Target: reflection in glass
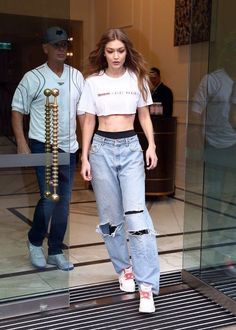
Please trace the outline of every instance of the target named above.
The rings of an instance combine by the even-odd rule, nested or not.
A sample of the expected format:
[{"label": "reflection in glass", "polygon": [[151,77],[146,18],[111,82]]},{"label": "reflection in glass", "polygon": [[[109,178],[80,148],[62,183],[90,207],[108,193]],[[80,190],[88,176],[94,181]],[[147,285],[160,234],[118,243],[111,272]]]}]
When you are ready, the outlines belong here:
[{"label": "reflection in glass", "polygon": [[[26,72],[40,65],[46,61],[42,50],[41,37],[47,26],[62,24],[66,29],[69,25],[69,21],[65,19],[55,19],[16,15],[0,14],[1,18],[0,47],[0,134],[0,167],[1,185],[0,189],[1,203],[0,221],[1,225],[1,245],[0,300],[4,302],[15,299],[37,296],[50,293],[67,292],[69,286],[68,281],[69,277],[68,272],[63,272],[52,265],[47,265],[44,270],[34,268],[30,263],[27,242],[27,234],[32,225],[33,216],[40,194],[37,179],[35,173],[35,168],[44,170],[46,162],[45,150],[35,150],[36,153],[18,155],[11,124],[11,104],[14,93],[20,81]],[[69,177],[70,156],[68,152],[58,154],[58,165],[64,168],[64,175]],[[28,137],[29,121],[28,116],[24,116],[23,121],[24,133],[28,143]],[[65,250],[69,245],[68,231],[64,241]],[[57,80],[50,88],[57,87]],[[47,252],[47,244],[43,243],[43,247]],[[70,131],[68,122],[65,132]],[[74,155],[73,167],[76,162],[76,155]],[[69,17],[69,6],[68,8],[68,16],[65,10],[64,15]],[[69,101],[66,106],[69,110]],[[46,179],[43,174],[42,181]],[[54,203],[56,208],[59,205]],[[67,91],[70,92],[70,86]]]},{"label": "reflection in glass", "polygon": [[[192,50],[190,68],[190,92],[192,96],[189,103],[187,143],[185,229],[184,245],[186,250],[184,254],[184,268],[217,289],[219,284],[224,287],[225,282],[232,284],[236,281],[236,186],[236,127],[235,123],[236,93],[235,87],[236,75],[236,67],[235,63],[236,53],[236,39],[234,19],[230,13],[235,3],[213,1],[212,24],[212,35],[214,39],[208,44],[191,45]],[[201,59],[201,72],[196,64],[196,58]],[[226,14],[228,21],[227,29],[222,25]]]}]

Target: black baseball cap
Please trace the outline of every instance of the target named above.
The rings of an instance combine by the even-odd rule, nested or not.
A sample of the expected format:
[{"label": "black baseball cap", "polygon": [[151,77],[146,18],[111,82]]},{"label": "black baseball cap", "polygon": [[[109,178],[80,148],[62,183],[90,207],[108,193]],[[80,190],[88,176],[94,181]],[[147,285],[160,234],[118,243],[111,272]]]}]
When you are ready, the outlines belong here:
[{"label": "black baseball cap", "polygon": [[53,44],[57,43],[61,41],[68,41],[68,36],[65,30],[60,27],[56,26],[54,26],[47,29],[43,38],[43,43],[46,43]]}]

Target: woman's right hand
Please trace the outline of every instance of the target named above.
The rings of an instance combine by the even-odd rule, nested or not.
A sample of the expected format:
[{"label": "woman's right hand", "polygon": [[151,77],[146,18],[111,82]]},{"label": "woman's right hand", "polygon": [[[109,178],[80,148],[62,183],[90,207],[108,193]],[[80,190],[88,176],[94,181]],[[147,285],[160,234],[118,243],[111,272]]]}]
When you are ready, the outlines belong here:
[{"label": "woman's right hand", "polygon": [[87,160],[80,160],[82,161],[81,170],[80,175],[81,173],[82,178],[86,181],[91,181],[92,179],[91,171],[91,167],[89,161]]}]

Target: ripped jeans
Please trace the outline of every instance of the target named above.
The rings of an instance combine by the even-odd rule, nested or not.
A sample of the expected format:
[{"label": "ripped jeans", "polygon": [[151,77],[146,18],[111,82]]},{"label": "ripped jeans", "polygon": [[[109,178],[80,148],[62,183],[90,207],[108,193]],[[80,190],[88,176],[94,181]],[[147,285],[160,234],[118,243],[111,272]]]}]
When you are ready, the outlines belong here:
[{"label": "ripped jeans", "polygon": [[152,220],[145,205],[145,177],[143,153],[137,135],[131,137],[119,139],[111,139],[95,134],[93,140],[89,156],[92,173],[92,184],[96,199],[97,207],[100,223],[97,230],[102,236],[116,272],[119,274],[125,269],[132,265],[137,285],[144,283],[152,286],[153,293],[159,294],[159,282],[160,272],[155,231],[153,225]]}]

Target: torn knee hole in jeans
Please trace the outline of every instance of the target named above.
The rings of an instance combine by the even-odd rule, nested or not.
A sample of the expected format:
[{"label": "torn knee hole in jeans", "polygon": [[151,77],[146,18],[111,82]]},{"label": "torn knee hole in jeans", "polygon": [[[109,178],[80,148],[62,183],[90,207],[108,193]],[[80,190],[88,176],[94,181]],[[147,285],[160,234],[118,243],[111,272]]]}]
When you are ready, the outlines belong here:
[{"label": "torn knee hole in jeans", "polygon": [[117,228],[119,227],[117,226],[112,225],[109,223],[108,223],[98,226],[98,231],[103,235],[115,236]]},{"label": "torn knee hole in jeans", "polygon": [[[147,234],[151,233],[150,232],[150,230],[146,229],[142,229],[144,230],[133,231],[129,231],[129,234],[132,235],[137,236]],[[145,212],[142,210],[138,210],[140,211],[133,210],[135,211],[129,211],[125,212],[125,215],[129,215],[141,213]]]},{"label": "torn knee hole in jeans", "polygon": [[151,233],[150,232],[150,230],[146,229],[142,230],[136,231],[129,231],[129,234],[133,236],[137,236],[147,234]]},{"label": "torn knee hole in jeans", "polygon": [[143,213],[143,210],[135,211],[136,210],[132,211],[129,211],[125,212],[125,215],[137,214],[138,213]]}]

